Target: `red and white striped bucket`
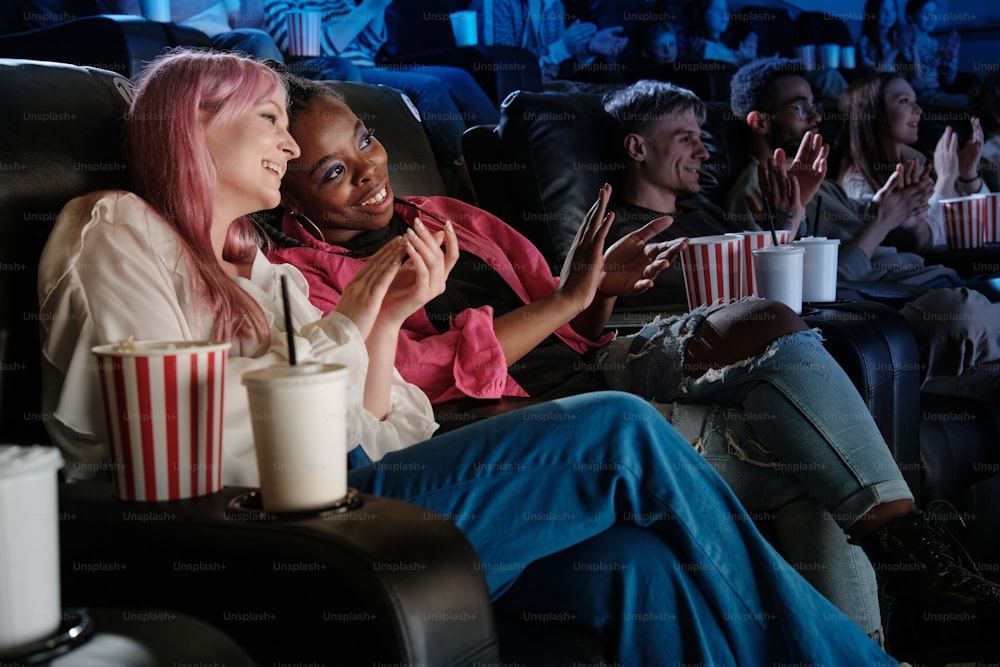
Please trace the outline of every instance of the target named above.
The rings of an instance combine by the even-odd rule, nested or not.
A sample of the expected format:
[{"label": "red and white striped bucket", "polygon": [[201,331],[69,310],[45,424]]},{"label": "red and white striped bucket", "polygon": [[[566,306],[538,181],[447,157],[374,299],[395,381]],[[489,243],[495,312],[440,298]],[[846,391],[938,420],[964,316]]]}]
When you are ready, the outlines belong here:
[{"label": "red and white striped bucket", "polygon": [[978,194],[964,197],[945,199],[940,201],[944,222],[946,242],[949,249],[967,249],[982,248],[984,241],[984,232],[983,213],[986,207],[986,198]]},{"label": "red and white striped bucket", "polygon": [[321,56],[321,27],[322,13],[318,11],[295,11],[286,15],[286,24],[288,36],[288,54],[294,56]]},{"label": "red and white striped bucket", "polygon": [[740,298],[743,266],[743,237],[738,234],[726,234],[692,238],[681,254],[681,260],[687,296],[688,306],[691,310],[702,305],[711,305],[732,303]]},{"label": "red and white striped bucket", "polygon": [[1000,194],[996,193],[980,195],[984,198],[982,214],[983,228],[983,244],[1000,243]]},{"label": "red and white striped bucket", "polygon": [[221,465],[225,360],[230,343],[210,341],[138,341],[94,347],[92,351],[97,356],[116,496],[123,500],[150,501],[174,500],[209,494],[222,490]]},{"label": "red and white striped bucket", "polygon": [[[739,233],[743,236],[743,251],[741,285],[741,296],[751,296],[756,294],[756,289],[752,267],[753,251],[773,245],[772,235],[770,231],[747,231]],[[774,233],[778,239],[778,245],[789,244],[792,234],[790,230],[778,230]]]}]

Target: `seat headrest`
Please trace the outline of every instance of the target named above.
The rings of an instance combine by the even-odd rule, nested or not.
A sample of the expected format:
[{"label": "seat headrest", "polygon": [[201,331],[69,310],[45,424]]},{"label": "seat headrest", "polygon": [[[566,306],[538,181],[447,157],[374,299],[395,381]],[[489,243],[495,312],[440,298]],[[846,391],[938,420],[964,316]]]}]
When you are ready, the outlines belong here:
[{"label": "seat headrest", "polygon": [[6,356],[0,369],[0,428],[4,442],[25,443],[47,441],[39,408],[40,396],[36,284],[38,258],[59,211],[69,199],[95,189],[123,186],[125,175],[121,136],[122,121],[133,88],[127,79],[110,71],[41,61],[0,59],[0,99],[4,100],[0,133],[0,280],[0,330],[6,331]]}]

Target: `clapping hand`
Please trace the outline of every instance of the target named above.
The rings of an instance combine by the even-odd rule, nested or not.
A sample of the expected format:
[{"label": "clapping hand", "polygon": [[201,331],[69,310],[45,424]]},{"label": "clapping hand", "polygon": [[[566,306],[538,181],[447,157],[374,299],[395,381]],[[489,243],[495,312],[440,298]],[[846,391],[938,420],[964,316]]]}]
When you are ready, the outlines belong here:
[{"label": "clapping hand", "polygon": [[600,190],[598,197],[585,216],[570,248],[560,274],[558,291],[562,294],[571,297],[581,311],[593,301],[602,277],[604,245],[614,217],[613,212],[606,212],[611,192],[611,186],[605,183]]},{"label": "clapping hand", "polygon": [[[798,182],[800,198],[803,207],[807,205],[817,193],[825,178],[827,170],[827,160],[830,148],[824,141],[819,132],[813,131],[807,131],[803,137],[795,157],[788,169],[789,174]],[[776,149],[775,156],[777,161],[777,151],[782,149]]]},{"label": "clapping hand", "polygon": [[[778,227],[797,232],[797,226],[804,214],[804,201],[798,179],[793,178],[785,166],[785,152],[779,147],[768,160],[758,164],[758,179],[762,195],[770,206],[772,213],[778,213],[780,218]],[[762,229],[767,229],[771,226],[763,206],[752,194],[746,194],[745,199],[754,217]]]},{"label": "clapping hand", "polygon": [[433,235],[418,221],[414,230],[389,242],[367,260],[345,287],[335,311],[351,319],[359,330],[363,338],[367,339],[377,321],[398,325],[413,312],[444,291],[446,277],[457,261],[458,249],[457,239],[449,222],[444,231]]},{"label": "clapping hand", "polygon": [[650,243],[651,239],[669,227],[674,220],[670,215],[655,219],[640,228],[623,237],[610,247],[604,255],[603,276],[597,292],[604,296],[629,296],[639,294],[653,287],[656,276],[670,265],[690,241],[685,237],[657,243]]},{"label": "clapping hand", "polygon": [[618,26],[606,28],[598,31],[589,43],[589,53],[602,56],[609,58],[617,58],[628,43],[628,38],[625,36],[623,27]]},{"label": "clapping hand", "polygon": [[898,164],[886,182],[873,197],[873,203],[877,206],[878,218],[888,231],[897,227],[912,228],[925,219],[929,206],[929,200],[933,190],[933,183],[930,173],[930,165],[925,165],[924,170],[919,170],[915,158],[907,162]]},{"label": "clapping hand", "polygon": [[379,314],[379,321],[392,326],[398,326],[415,311],[445,291],[447,277],[457,261],[459,254],[457,238],[451,223],[447,222],[443,231],[431,233],[417,217],[412,228],[406,231],[404,244],[406,259],[385,292]]},{"label": "clapping hand", "polygon": [[975,179],[978,173],[978,167],[985,140],[981,123],[979,117],[971,117],[970,122],[972,131],[967,141],[958,151],[958,176],[964,180]]},{"label": "clapping hand", "polygon": [[568,50],[578,62],[586,60],[589,56],[588,50],[592,41],[595,37],[597,33],[596,25],[592,23],[576,20],[563,30],[562,39]]}]

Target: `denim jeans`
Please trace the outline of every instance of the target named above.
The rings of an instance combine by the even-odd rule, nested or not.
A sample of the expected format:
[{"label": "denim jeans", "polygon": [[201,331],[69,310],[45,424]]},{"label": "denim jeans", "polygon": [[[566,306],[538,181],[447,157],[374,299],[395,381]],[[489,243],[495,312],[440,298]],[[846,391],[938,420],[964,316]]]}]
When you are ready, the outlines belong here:
[{"label": "denim jeans", "polygon": [[262,30],[247,28],[220,33],[212,38],[212,44],[215,49],[239,52],[258,60],[274,60],[278,62],[284,62],[284,58],[282,53],[268,33]]},{"label": "denim jeans", "polygon": [[362,80],[367,83],[387,85],[401,90],[409,96],[418,109],[438,160],[450,164],[462,156],[461,136],[467,128],[479,124],[495,124],[499,119],[498,109],[471,75],[460,68],[441,66],[416,66],[405,69],[378,67],[359,67]]},{"label": "denim jeans", "polygon": [[492,418],[436,437],[350,471],[349,483],[360,491],[403,499],[451,517],[477,550],[490,589],[501,611],[531,618],[570,617],[596,631],[617,650],[619,663],[636,667],[684,662],[725,665],[759,665],[780,662],[840,665],[893,665],[897,664],[785,562],[758,531],[726,483],[649,404],[634,396],[615,392],[596,392],[554,401]]},{"label": "denim jeans", "polygon": [[682,376],[684,350],[704,312],[650,323],[635,337],[614,341],[600,358],[610,387],[667,403],[676,402],[669,420],[703,453],[751,513],[773,516],[777,544],[787,560],[798,565],[804,576],[868,633],[880,627],[875,575],[862,550],[848,543],[843,531],[878,504],[913,497],[873,419],[849,378],[823,347],[818,331],[802,331],[778,339],[756,358],[690,379]]}]

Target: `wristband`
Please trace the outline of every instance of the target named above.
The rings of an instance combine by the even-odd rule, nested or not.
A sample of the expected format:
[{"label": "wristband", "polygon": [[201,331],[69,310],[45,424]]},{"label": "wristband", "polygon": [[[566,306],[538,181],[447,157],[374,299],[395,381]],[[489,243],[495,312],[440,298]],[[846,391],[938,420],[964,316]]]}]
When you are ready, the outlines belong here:
[{"label": "wristband", "polygon": [[975,181],[981,178],[981,176],[978,172],[974,177],[967,179],[960,176],[957,179],[959,182],[967,184]]}]

